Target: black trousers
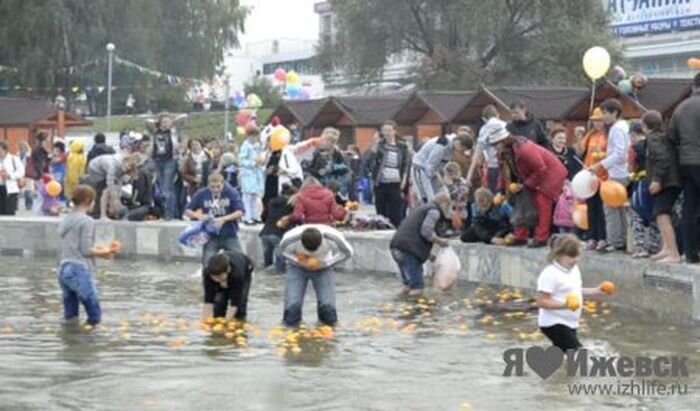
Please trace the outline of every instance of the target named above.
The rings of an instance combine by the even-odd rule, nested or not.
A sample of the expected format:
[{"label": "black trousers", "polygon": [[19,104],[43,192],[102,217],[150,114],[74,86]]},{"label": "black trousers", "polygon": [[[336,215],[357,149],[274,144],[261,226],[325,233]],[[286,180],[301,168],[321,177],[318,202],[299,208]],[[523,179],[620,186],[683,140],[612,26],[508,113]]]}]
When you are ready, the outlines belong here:
[{"label": "black trousers", "polygon": [[402,208],[403,201],[400,183],[381,183],[374,187],[375,205],[377,214],[384,216],[389,219],[397,229],[403,219],[403,206]]},{"label": "black trousers", "polygon": [[698,227],[697,222],[700,215],[700,165],[692,165],[690,166],[682,166],[681,171],[683,186],[683,193],[684,197],[682,209],[683,249],[687,262],[694,263],[700,262],[700,258],[698,255],[698,238],[697,233]]},{"label": "black trousers", "polygon": [[18,193],[11,194],[7,194],[7,190],[5,185],[0,185],[0,215],[9,216],[14,216],[16,213],[18,201]]},{"label": "black trousers", "polygon": [[577,337],[577,330],[561,324],[555,324],[554,326],[548,327],[540,327],[541,331],[549,338],[553,345],[559,347],[563,352],[567,352],[567,350],[577,350],[582,347],[582,346]]},{"label": "black trousers", "polygon": [[590,240],[599,241],[606,240],[607,237],[606,232],[606,228],[605,215],[602,201],[597,192],[594,196],[586,200],[588,221],[589,223],[589,228],[587,232],[587,239]]}]

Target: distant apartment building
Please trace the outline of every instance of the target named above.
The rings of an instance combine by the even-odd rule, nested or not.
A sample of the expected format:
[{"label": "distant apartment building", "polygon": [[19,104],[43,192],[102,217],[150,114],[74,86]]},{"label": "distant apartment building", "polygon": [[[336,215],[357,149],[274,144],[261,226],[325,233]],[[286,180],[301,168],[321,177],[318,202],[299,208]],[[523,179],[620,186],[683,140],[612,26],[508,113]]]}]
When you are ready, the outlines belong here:
[{"label": "distant apartment building", "polygon": [[628,71],[639,72],[655,77],[677,77],[686,78],[692,76],[694,72],[687,67],[687,60],[692,57],[700,57],[700,0],[602,0],[611,21],[611,29],[619,38],[628,61]]}]

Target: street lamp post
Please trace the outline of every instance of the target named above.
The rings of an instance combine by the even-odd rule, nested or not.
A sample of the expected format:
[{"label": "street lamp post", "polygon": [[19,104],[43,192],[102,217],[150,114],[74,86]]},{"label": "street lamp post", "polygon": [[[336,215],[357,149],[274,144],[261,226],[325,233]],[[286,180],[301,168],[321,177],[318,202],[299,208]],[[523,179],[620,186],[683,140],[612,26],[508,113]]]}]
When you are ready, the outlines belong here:
[{"label": "street lamp post", "polygon": [[111,133],[111,125],[112,103],[112,91],[113,69],[113,61],[115,46],[113,43],[109,43],[105,46],[108,53],[108,67],[107,102],[107,131]]},{"label": "street lamp post", "polygon": [[227,141],[229,133],[229,119],[230,97],[230,78],[231,78],[230,74],[226,74],[225,81],[226,81],[225,88],[225,106],[224,129],[224,140]]}]

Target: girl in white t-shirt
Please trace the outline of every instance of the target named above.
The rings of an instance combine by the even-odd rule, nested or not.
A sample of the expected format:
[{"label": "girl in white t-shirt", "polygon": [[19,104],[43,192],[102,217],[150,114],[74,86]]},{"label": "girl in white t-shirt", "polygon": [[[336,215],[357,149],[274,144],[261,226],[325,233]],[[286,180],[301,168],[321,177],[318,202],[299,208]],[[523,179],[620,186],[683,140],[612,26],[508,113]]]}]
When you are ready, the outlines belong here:
[{"label": "girl in white t-shirt", "polygon": [[582,346],[577,337],[577,330],[581,313],[581,305],[584,297],[589,298],[596,298],[606,294],[602,291],[603,283],[596,288],[582,288],[581,274],[577,265],[578,260],[581,253],[581,243],[574,235],[556,235],[550,241],[550,252],[547,257],[550,264],[539,274],[537,286],[536,304],[539,308],[538,324],[542,332],[551,340],[553,344],[565,352],[570,349],[576,350]]}]

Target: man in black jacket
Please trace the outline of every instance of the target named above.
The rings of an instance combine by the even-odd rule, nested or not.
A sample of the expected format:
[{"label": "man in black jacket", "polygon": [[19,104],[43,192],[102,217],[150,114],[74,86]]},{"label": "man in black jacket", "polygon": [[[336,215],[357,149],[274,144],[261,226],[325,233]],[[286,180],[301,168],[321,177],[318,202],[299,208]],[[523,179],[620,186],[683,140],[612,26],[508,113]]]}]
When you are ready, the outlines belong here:
[{"label": "man in black jacket", "polygon": [[111,147],[106,144],[106,139],[105,134],[99,133],[94,136],[94,144],[88,154],[87,159],[88,164],[95,158],[104,155],[115,154],[115,150]]},{"label": "man in black jacket", "polygon": [[680,104],[674,113],[670,123],[669,137],[678,149],[684,199],[682,214],[683,240],[683,247],[686,261],[690,263],[699,263],[700,259],[698,255],[697,222],[700,217],[700,73],[694,77],[693,93],[691,97]]},{"label": "man in black jacket", "polygon": [[375,198],[375,205],[377,214],[387,217],[395,227],[398,227],[403,219],[402,210],[403,197],[402,192],[407,183],[410,161],[407,147],[396,139],[396,123],[392,121],[387,121],[382,125],[380,141],[371,147],[368,162],[368,166],[374,188]]},{"label": "man in black jacket", "polygon": [[512,120],[507,126],[507,130],[513,135],[523,136],[543,147],[548,148],[549,144],[545,128],[539,120],[535,118],[523,101],[516,101],[510,104]]},{"label": "man in black jacket", "polygon": [[205,320],[211,317],[223,317],[228,321],[235,319],[240,320],[246,320],[248,298],[254,266],[251,260],[245,255],[238,251],[223,251],[211,257],[203,271],[204,304],[203,309],[203,319]]}]

